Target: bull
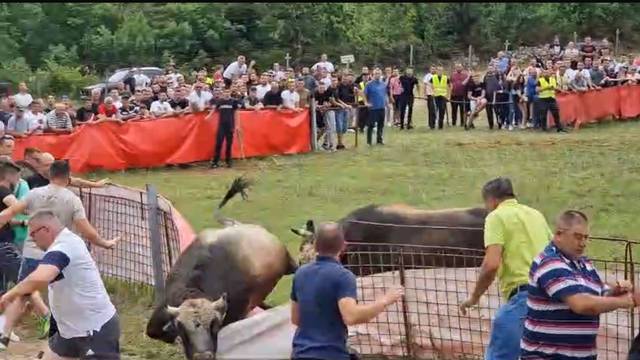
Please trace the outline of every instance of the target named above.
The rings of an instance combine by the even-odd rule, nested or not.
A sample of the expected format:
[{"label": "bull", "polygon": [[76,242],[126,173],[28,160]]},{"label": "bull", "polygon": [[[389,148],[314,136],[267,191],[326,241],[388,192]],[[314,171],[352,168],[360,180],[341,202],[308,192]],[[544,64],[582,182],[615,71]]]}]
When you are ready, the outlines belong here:
[{"label": "bull", "polygon": [[151,338],[173,344],[178,336],[181,340],[186,358],[190,360],[214,360],[217,349],[217,334],[223,327],[246,317],[251,310],[257,306],[265,306],[264,301],[282,277],[295,272],[297,265],[285,246],[275,236],[259,225],[245,224],[222,216],[220,212],[223,206],[239,192],[245,200],[249,182],[242,178],[236,178],[216,210],[216,219],[225,226],[221,229],[209,229],[202,231],[180,256],[172,268],[166,279],[166,294],[164,300],[155,308],[147,325],[146,333]]},{"label": "bull", "polygon": [[[484,250],[483,227],[488,211],[482,208],[447,209],[443,210],[423,210],[400,204],[393,205],[370,205],[354,210],[339,221],[343,229],[345,238],[349,244],[347,250],[341,257],[341,262],[359,276],[396,270],[402,261],[403,268],[448,267],[475,267],[481,264]],[[303,264],[314,259],[315,255],[313,234],[315,229],[314,220],[308,220],[305,227],[300,229],[292,228],[291,231],[303,238],[300,248],[299,263]],[[405,252],[404,256],[391,255],[401,250]],[[393,245],[410,245],[400,247]]]}]

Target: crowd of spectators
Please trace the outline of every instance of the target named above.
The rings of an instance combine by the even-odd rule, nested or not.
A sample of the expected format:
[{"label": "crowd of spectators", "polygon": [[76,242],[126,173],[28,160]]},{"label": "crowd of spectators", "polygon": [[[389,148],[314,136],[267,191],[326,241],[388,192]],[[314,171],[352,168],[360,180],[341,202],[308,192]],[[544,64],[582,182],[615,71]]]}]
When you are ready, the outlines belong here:
[{"label": "crowd of spectators", "polygon": [[321,145],[328,151],[344,149],[343,135],[352,128],[364,131],[365,126],[380,134],[384,125],[412,129],[414,94],[420,94],[427,100],[428,124],[431,129],[443,128],[444,120],[471,129],[475,127],[473,121],[485,109],[490,129],[496,122],[498,128],[509,129],[546,126],[541,120],[545,109],[554,112],[553,107],[540,106],[540,77],[554,78],[556,92],[583,92],[611,86],[637,84],[640,79],[640,57],[631,62],[626,56],[614,59],[607,39],[596,44],[587,36],[579,47],[572,41],[563,47],[557,35],[553,42],[538,49],[527,57],[520,57],[515,53],[501,51],[488,64],[486,73],[464,68],[462,64],[457,64],[449,75],[441,66],[429,66],[422,81],[417,80],[412,69],[380,68],[380,79],[385,85],[384,121],[380,126],[370,115],[371,105],[365,87],[374,77],[375,68],[363,67],[360,74],[335,66],[324,53],[313,66],[294,69],[276,63],[270,68],[259,72],[254,61],[248,62],[243,55],[227,66],[220,65],[183,75],[171,64],[167,66],[165,74],[151,79],[138,69],[133,69],[133,75],[106,94],[100,89],[93,90],[90,97],[83,97],[78,107],[66,96],[33,99],[25,83],[20,83],[17,94],[0,99],[0,131],[18,137],[46,132],[67,133],[80,126],[109,122],[119,123],[154,119],[209,110],[222,96],[223,89],[230,89],[232,98],[248,110],[272,109],[301,111],[316,102],[317,137],[324,140]]}]

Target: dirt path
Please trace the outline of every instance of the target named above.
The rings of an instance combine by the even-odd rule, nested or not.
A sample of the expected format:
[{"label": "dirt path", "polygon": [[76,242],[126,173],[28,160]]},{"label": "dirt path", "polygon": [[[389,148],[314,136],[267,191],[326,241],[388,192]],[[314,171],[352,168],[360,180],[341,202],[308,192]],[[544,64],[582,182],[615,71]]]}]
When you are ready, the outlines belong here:
[{"label": "dirt path", "polygon": [[15,343],[11,343],[10,347],[6,353],[0,353],[0,359],[5,360],[31,360],[35,359],[39,352],[42,351],[46,343],[45,341],[36,340],[28,339],[23,339],[22,341]]}]

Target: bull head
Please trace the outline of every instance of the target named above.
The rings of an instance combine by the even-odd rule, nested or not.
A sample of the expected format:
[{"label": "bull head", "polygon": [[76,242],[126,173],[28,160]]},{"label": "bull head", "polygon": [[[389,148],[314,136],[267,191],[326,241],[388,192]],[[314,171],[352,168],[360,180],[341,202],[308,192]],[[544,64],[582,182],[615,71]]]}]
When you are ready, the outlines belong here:
[{"label": "bull head", "polygon": [[185,355],[189,360],[211,360],[215,359],[217,348],[217,335],[222,326],[227,310],[227,296],[225,292],[219,299],[212,301],[203,298],[186,300],[178,307],[167,306],[166,311],[171,319],[179,337],[181,338],[184,349]]},{"label": "bull head", "polygon": [[292,228],[291,231],[295,234],[299,236],[303,239],[299,248],[298,263],[302,265],[312,261],[316,258],[315,243],[315,239],[314,235],[315,231],[315,225],[313,220],[308,220],[304,228],[298,229]]}]

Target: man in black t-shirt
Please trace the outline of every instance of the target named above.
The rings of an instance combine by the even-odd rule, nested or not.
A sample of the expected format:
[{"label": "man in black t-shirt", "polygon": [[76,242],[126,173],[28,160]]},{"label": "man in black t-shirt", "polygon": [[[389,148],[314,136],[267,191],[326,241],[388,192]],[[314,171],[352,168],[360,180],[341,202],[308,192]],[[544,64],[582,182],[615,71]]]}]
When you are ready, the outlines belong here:
[{"label": "man in black t-shirt", "polygon": [[94,107],[91,99],[87,97],[82,98],[83,102],[83,107],[79,108],[76,113],[77,121],[76,119],[77,124],[83,124],[93,120],[97,113],[97,108],[95,108],[96,112],[94,112]]},{"label": "man in black t-shirt", "polygon": [[[14,195],[14,191],[20,179],[20,167],[13,162],[8,156],[0,156],[0,212],[4,210],[17,201]],[[4,226],[0,227],[0,243],[12,243],[14,238],[13,230],[9,221]]]},{"label": "man in black t-shirt", "polygon": [[271,89],[265,93],[264,97],[262,101],[265,108],[280,108],[282,105],[282,101],[281,92],[279,88],[279,83],[274,80],[271,84]]},{"label": "man in black t-shirt", "polygon": [[487,103],[487,100],[485,96],[485,83],[481,81],[480,76],[476,74],[470,74],[470,78],[467,84],[467,97],[470,102],[469,106],[468,119],[467,123],[465,125],[465,130],[476,128],[473,123],[474,119],[476,118],[480,111],[484,109]]},{"label": "man in black t-shirt", "polygon": [[418,84],[418,79],[414,76],[412,68],[407,68],[404,75],[400,76],[399,80],[400,80],[403,90],[401,94],[398,99],[399,103],[400,113],[400,126],[402,130],[404,127],[404,121],[405,115],[408,109],[407,129],[413,129],[412,122],[412,118],[414,99],[414,88],[417,88]]},{"label": "man in black t-shirt", "polygon": [[169,101],[170,106],[174,109],[174,113],[183,113],[187,112],[190,108],[190,104],[187,98],[183,88],[175,88],[175,94],[174,98]]},{"label": "man in black t-shirt", "polygon": [[234,133],[236,129],[236,122],[237,110],[242,106],[239,102],[231,97],[231,89],[224,89],[221,98],[213,102],[211,111],[207,117],[208,120],[216,110],[219,112],[219,119],[214,152],[214,156],[211,163],[211,168],[218,168],[221,154],[223,140],[226,144],[225,153],[225,160],[228,168],[232,167],[231,155]]}]

